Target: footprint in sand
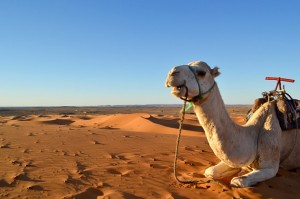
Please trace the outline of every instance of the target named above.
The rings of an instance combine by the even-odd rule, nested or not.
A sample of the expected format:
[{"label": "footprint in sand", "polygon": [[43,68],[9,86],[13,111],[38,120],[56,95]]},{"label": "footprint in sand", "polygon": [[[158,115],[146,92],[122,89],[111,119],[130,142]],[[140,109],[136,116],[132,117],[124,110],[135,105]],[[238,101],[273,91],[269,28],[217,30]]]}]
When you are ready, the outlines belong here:
[{"label": "footprint in sand", "polygon": [[12,159],[11,164],[15,165],[22,166],[22,162],[18,160],[13,160]]},{"label": "footprint in sand", "polygon": [[0,147],[2,149],[10,148],[10,144],[2,144]]},{"label": "footprint in sand", "polygon": [[81,179],[86,179],[90,177],[90,175],[92,175],[90,171],[87,171],[87,167],[79,162],[77,161],[75,162],[74,163],[74,167],[71,171],[70,169],[70,174],[71,172],[72,176],[76,176]]},{"label": "footprint in sand", "polygon": [[[109,188],[105,188],[101,190],[103,192],[103,196],[97,197],[97,199],[105,199],[110,198],[115,199],[113,198],[124,199],[143,199],[146,197],[140,197],[133,194],[132,193],[124,192],[117,191],[113,189]],[[170,199],[174,197],[153,197],[151,197],[154,198],[159,198]],[[158,194],[156,195],[158,196]]]},{"label": "footprint in sand", "polygon": [[131,160],[125,156],[127,155],[115,154],[109,154],[108,157],[112,159],[117,159],[126,161]]},{"label": "footprint in sand", "polygon": [[165,156],[170,156],[172,154],[168,153],[160,153],[160,155]]},{"label": "footprint in sand", "polygon": [[77,161],[75,162],[77,170],[78,173],[82,173],[86,168],[86,166]]},{"label": "footprint in sand", "polygon": [[11,184],[10,184],[6,181],[2,179],[1,181],[0,179],[0,187],[11,187]]},{"label": "footprint in sand", "polygon": [[65,156],[69,156],[68,152],[63,150],[56,152],[60,154],[58,155]]},{"label": "footprint in sand", "polygon": [[133,174],[133,170],[126,168],[115,168],[117,169],[113,168],[108,168],[106,171],[111,174],[121,176],[127,176],[131,174],[132,172]]},{"label": "footprint in sand", "polygon": [[194,149],[193,148],[189,146],[185,146],[184,149],[188,151],[194,151]]},{"label": "footprint in sand", "polygon": [[67,184],[77,185],[75,186],[81,185],[85,185],[85,183],[83,183],[81,179],[75,179],[77,178],[70,176],[72,175],[67,175],[65,179],[62,181]]},{"label": "footprint in sand", "polygon": [[42,186],[38,185],[31,185],[27,187],[27,190],[42,191],[44,191],[44,188]]},{"label": "footprint in sand", "polygon": [[166,169],[169,167],[159,164],[149,164],[150,167],[156,169]]},{"label": "footprint in sand", "polygon": [[100,190],[96,188],[92,187],[90,187],[81,192],[68,196],[64,197],[64,199],[72,199],[70,198],[83,199],[91,198],[95,199],[99,198],[105,194]]},{"label": "footprint in sand", "polygon": [[0,180],[0,187],[3,187],[1,188],[6,187],[12,187],[11,183],[9,183],[5,180]]},{"label": "footprint in sand", "polygon": [[111,169],[107,169],[106,171],[111,174],[117,175],[121,175],[123,174],[119,171],[115,169],[109,168]]},{"label": "footprint in sand", "polygon": [[26,135],[28,136],[36,136],[31,132]]},{"label": "footprint in sand", "polygon": [[23,166],[25,167],[23,168],[34,167],[35,167],[32,162],[34,161],[31,160],[27,160],[23,162],[22,165]]},{"label": "footprint in sand", "polygon": [[15,181],[34,181],[28,177],[26,173],[27,172],[22,171],[22,172],[18,174],[13,177],[15,183]]},{"label": "footprint in sand", "polygon": [[119,130],[119,128],[116,128],[112,126],[103,126],[105,127],[101,127],[98,129],[102,129],[113,130]]},{"label": "footprint in sand", "polygon": [[29,153],[29,149],[24,149],[20,151],[23,153]]},{"label": "footprint in sand", "polygon": [[190,160],[183,160],[183,163],[190,166],[203,166],[203,164],[199,162],[197,162]]},{"label": "footprint in sand", "polygon": [[103,144],[96,140],[92,140],[92,142],[91,140],[92,144],[98,144],[103,145]]},{"label": "footprint in sand", "polygon": [[40,140],[37,140],[33,143],[38,144],[40,143]]},{"label": "footprint in sand", "polygon": [[105,183],[101,181],[100,180],[97,184],[97,188],[111,187],[112,186],[107,183]]}]

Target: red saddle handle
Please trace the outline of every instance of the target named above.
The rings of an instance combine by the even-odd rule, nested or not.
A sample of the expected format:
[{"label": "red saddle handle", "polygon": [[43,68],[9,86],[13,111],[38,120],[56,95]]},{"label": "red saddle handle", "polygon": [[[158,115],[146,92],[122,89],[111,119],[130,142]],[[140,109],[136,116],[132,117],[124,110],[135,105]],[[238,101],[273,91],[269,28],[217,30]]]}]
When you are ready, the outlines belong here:
[{"label": "red saddle handle", "polygon": [[264,79],[269,80],[276,80],[277,82],[276,86],[274,90],[277,90],[278,86],[280,90],[282,89],[281,86],[281,81],[293,83],[295,82],[295,80],[286,78],[278,77],[267,77]]}]

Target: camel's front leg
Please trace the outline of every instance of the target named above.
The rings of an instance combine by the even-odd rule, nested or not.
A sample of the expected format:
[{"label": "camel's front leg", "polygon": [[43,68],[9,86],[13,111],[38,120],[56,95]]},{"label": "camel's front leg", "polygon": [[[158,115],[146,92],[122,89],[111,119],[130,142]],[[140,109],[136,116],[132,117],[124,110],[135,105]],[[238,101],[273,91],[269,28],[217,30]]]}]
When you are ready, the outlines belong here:
[{"label": "camel's front leg", "polygon": [[280,149],[281,129],[278,120],[276,116],[275,108],[276,107],[272,106],[267,113],[268,113],[266,120],[262,129],[259,133],[258,141],[257,154],[256,162],[255,160],[250,166],[255,170],[251,172],[242,176],[233,178],[231,181],[231,185],[237,187],[247,187],[252,186],[260,182],[271,178],[275,176],[278,171],[279,167],[280,159]]},{"label": "camel's front leg", "polygon": [[255,170],[249,173],[242,176],[236,177],[231,180],[231,186],[236,187],[247,187],[252,186],[258,183],[259,182],[269,179],[275,176],[278,170],[278,168],[267,168],[263,169]]},{"label": "camel's front leg", "polygon": [[207,178],[220,179],[224,178],[225,177],[233,175],[241,171],[241,169],[239,168],[234,168],[230,167],[223,162],[221,160],[221,162],[214,166],[210,167],[206,169],[204,174]]}]

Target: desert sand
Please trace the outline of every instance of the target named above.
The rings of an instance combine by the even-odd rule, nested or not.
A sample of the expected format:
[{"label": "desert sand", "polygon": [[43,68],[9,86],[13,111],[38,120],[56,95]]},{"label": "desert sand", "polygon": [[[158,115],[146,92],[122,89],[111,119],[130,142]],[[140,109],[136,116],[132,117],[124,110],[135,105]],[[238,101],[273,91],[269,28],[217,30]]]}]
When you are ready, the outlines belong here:
[{"label": "desert sand", "polygon": [[[199,184],[186,185],[178,183],[173,176],[173,163],[176,140],[178,132],[179,107],[171,109],[158,108],[152,109],[146,108],[134,109],[130,108],[122,109],[102,109],[92,112],[92,109],[80,112],[73,107],[74,112],[49,109],[43,111],[39,109],[21,110],[17,109],[0,111],[0,198],[118,198],[134,199],[143,198],[163,198],[167,199],[176,198],[296,198],[300,195],[300,177],[296,171],[287,171],[280,169],[276,177],[250,188],[229,188],[230,178],[221,180],[222,185],[211,182]],[[194,114],[188,113],[186,117],[180,150],[178,168],[181,178],[187,179],[204,177],[203,173],[206,168],[217,163],[218,160],[208,145],[205,135]],[[229,108],[231,117],[238,123],[243,124],[246,113],[244,108]]]}]

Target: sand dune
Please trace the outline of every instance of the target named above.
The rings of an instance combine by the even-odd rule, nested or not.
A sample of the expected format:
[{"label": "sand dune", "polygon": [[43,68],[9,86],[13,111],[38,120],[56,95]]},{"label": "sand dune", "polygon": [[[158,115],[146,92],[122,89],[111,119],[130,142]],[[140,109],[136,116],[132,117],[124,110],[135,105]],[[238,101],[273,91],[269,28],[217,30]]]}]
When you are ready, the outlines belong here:
[{"label": "sand dune", "polygon": [[[296,188],[300,186],[299,173],[280,170],[275,178],[259,184],[255,187],[242,189],[229,188],[229,178],[221,181],[225,186],[208,182],[203,184],[185,185],[176,182],[173,176],[173,162],[178,123],[178,116],[141,113],[134,113],[130,114],[92,115],[77,116],[73,115],[46,115],[4,116],[0,117],[0,198],[122,198],[131,199],[148,198],[183,198],[295,198],[300,194],[300,190]],[[180,148],[179,171],[181,178],[194,178],[203,177],[202,174],[207,167],[218,162],[207,143],[203,130],[199,125],[195,115],[187,114],[184,134]],[[234,119],[239,123],[243,123],[244,116],[235,114]]]}]

